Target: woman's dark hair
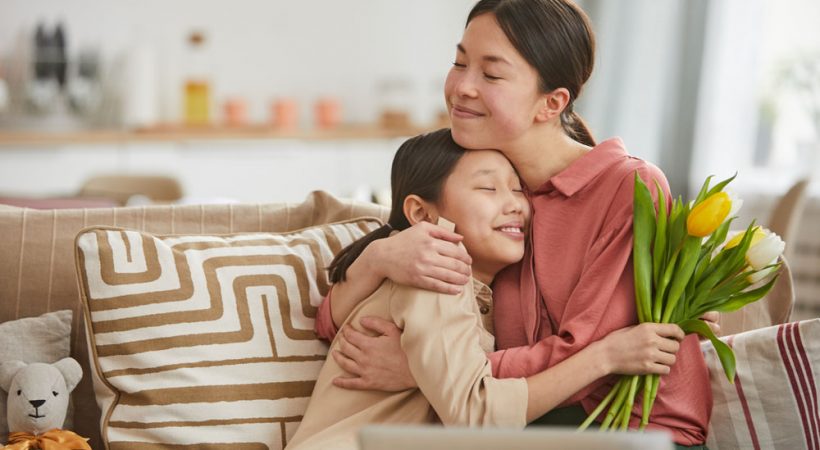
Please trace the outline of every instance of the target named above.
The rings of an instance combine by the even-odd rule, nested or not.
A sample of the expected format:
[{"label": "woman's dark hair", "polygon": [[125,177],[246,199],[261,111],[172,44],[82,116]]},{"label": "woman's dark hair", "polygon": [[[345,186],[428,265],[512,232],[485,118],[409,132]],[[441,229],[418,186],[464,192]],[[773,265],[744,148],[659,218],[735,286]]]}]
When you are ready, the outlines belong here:
[{"label": "woman's dark hair", "polygon": [[487,13],[493,13],[499,26],[516,49],[539,74],[539,88],[543,93],[562,87],[568,89],[571,98],[560,117],[562,126],[567,134],[577,141],[590,146],[595,146],[595,140],[581,117],[573,111],[574,100],[579,96],[583,86],[590,76],[593,68],[595,48],[594,35],[587,15],[570,0],[480,0],[472,9],[467,20],[468,25],[474,18]]},{"label": "woman's dark hair", "polygon": [[334,258],[329,267],[329,279],[333,284],[345,280],[347,270],[369,244],[378,239],[388,237],[393,230],[401,231],[411,226],[403,211],[404,200],[408,196],[414,194],[429,202],[435,203],[439,200],[445,181],[466,151],[452,140],[450,129],[443,129],[410,138],[401,145],[394,156],[391,173],[392,205],[388,223],[364,236],[345,248]]}]

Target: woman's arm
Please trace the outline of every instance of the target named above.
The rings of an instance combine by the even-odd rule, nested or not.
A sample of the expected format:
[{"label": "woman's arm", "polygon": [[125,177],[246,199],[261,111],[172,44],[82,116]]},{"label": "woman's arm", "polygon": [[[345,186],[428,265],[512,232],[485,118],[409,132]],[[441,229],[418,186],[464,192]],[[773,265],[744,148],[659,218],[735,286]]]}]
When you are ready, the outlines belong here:
[{"label": "woman's arm", "polygon": [[[333,286],[331,295],[325,298],[317,316],[316,327],[317,334],[331,341],[337,329],[359,302],[374,292],[386,277],[397,283],[447,294],[457,294],[469,280],[471,259],[464,248],[456,245],[462,240],[461,236],[442,227],[425,222],[421,222],[408,229],[387,238],[375,241],[369,245],[348,269],[345,281]],[[323,304],[329,301],[333,304]],[[330,318],[333,323],[327,323]]]}]

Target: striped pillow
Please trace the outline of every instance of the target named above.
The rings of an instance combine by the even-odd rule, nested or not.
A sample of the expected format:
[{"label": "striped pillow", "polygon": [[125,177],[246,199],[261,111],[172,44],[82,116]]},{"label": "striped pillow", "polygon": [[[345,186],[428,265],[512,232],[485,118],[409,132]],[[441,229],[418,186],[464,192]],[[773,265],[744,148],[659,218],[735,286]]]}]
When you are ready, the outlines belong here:
[{"label": "striped pillow", "polygon": [[714,403],[707,443],[710,450],[743,449],[820,449],[820,415],[818,411],[818,385],[820,381],[820,318],[785,324],[754,330],[722,338],[734,350],[737,361],[737,372],[734,384],[728,382],[712,345],[707,341],[702,346],[710,372]]},{"label": "striped pillow", "polygon": [[367,218],[310,228],[287,234],[261,233],[225,235],[161,236],[118,228],[101,227],[84,230],[76,237],[78,278],[86,316],[95,392],[102,411],[101,432],[108,449],[282,449],[301,419],[328,347],[316,339],[312,328],[317,304],[329,289],[325,268],[340,249],[381,224],[377,219]]}]

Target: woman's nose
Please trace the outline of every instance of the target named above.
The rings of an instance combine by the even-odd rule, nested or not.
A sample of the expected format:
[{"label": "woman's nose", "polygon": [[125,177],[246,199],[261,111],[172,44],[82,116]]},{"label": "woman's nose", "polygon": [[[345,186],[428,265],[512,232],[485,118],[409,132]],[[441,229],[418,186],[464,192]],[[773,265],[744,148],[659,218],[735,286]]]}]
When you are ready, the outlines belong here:
[{"label": "woman's nose", "polygon": [[473,76],[469,71],[464,73],[460,74],[456,82],[456,94],[460,97],[476,97],[477,95],[476,84]]}]

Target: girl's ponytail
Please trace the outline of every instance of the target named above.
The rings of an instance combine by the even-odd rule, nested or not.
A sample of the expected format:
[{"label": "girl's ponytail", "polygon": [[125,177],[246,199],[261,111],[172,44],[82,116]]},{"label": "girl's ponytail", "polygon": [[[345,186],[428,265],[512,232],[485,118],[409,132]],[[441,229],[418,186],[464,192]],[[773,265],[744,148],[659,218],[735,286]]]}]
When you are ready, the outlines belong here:
[{"label": "girl's ponytail", "polygon": [[346,280],[346,272],[349,267],[360,255],[369,244],[376,240],[388,237],[393,230],[390,224],[386,224],[381,227],[369,233],[343,249],[335,257],[328,268],[329,274],[329,281],[335,284]]},{"label": "girl's ponytail", "polygon": [[369,233],[342,250],[333,260],[328,268],[330,282],[336,283],[345,281],[348,268],[361,254],[368,245],[376,240],[386,238],[394,231],[403,231],[411,226],[403,211],[403,204],[408,195],[418,195],[423,200],[434,203],[438,201],[445,181],[466,151],[453,141],[450,129],[442,129],[408,139],[399,148],[394,157],[391,172],[391,188],[392,194],[391,211],[387,224]]}]

